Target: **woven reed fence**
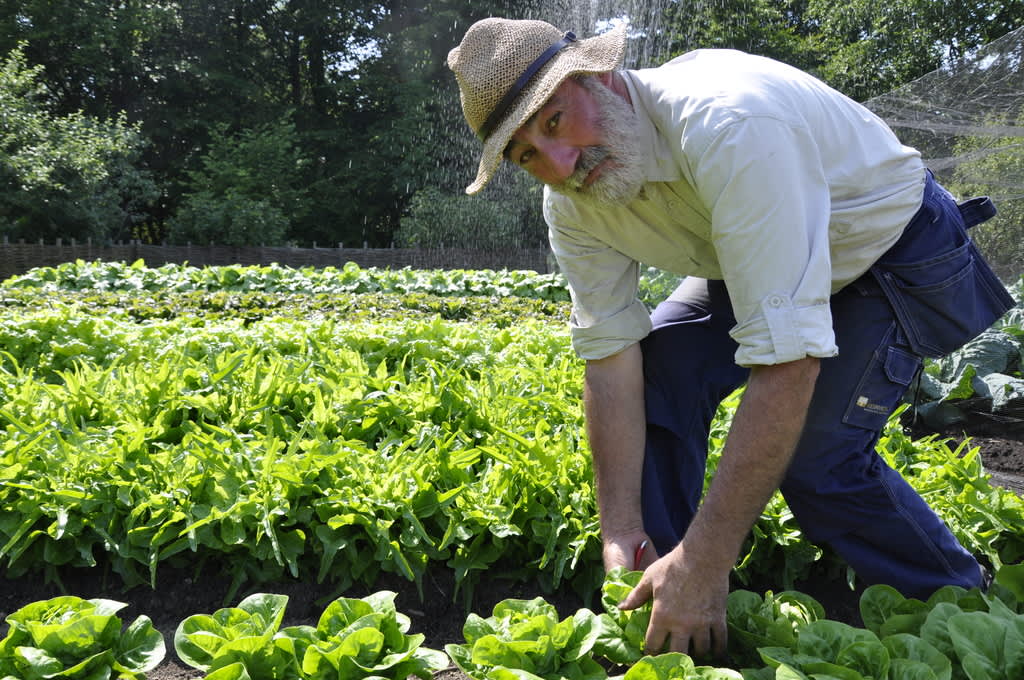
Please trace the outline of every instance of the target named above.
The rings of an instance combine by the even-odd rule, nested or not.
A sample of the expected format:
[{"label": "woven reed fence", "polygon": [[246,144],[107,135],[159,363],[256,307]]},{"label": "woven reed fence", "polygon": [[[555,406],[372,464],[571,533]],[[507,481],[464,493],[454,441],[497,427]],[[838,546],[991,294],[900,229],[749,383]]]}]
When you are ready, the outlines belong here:
[{"label": "woven reed fence", "polygon": [[547,274],[555,269],[549,250],[540,248],[515,250],[372,248],[343,248],[235,247],[209,245],[163,246],[135,242],[106,245],[58,241],[53,243],[19,241],[13,244],[5,239],[0,244],[0,280],[23,273],[35,267],[52,266],[79,259],[86,261],[116,261],[133,262],[141,258],[149,266],[157,267],[167,263],[187,263],[196,267],[224,265],[267,265],[275,263],[291,267],[341,267],[351,261],[362,267],[430,269],[488,269],[531,270]]}]

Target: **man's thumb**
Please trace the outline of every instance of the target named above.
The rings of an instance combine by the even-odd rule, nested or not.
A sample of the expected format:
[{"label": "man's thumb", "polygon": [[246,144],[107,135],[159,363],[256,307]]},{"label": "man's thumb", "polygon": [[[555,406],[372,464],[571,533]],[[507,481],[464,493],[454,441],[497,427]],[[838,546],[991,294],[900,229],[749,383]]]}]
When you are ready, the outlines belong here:
[{"label": "man's thumb", "polygon": [[631,610],[639,607],[651,599],[652,593],[652,586],[648,578],[644,576],[637,585],[618,605],[618,609]]}]

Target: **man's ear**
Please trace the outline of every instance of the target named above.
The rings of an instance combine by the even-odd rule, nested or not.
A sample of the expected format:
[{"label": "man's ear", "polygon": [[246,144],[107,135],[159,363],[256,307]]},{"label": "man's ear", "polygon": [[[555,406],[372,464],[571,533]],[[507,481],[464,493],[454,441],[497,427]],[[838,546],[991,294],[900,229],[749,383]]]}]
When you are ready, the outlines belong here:
[{"label": "man's ear", "polygon": [[613,71],[606,71],[604,72],[595,73],[595,77],[606,87],[611,88],[613,81]]}]

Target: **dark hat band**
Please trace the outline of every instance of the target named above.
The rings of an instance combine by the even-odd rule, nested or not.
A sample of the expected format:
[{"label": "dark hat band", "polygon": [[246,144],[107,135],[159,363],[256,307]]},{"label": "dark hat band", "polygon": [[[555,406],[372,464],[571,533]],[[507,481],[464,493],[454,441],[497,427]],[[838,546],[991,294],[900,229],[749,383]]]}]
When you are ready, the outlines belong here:
[{"label": "dark hat band", "polygon": [[485,140],[497,126],[521,91],[543,66],[549,62],[557,53],[571,43],[577,40],[575,34],[569,30],[558,42],[553,44],[538,57],[517,79],[492,111],[478,131],[478,135],[481,140]]}]

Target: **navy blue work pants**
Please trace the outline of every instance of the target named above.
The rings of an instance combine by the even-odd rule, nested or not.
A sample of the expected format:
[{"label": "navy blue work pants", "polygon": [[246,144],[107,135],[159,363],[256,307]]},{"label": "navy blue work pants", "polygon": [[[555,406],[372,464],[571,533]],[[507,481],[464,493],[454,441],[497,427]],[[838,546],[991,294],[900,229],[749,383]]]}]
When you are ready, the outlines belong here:
[{"label": "navy blue work pants", "polygon": [[[1010,299],[969,243],[970,257],[951,265],[949,253],[963,249],[967,241],[965,224],[952,197],[929,177],[922,209],[875,268],[831,297],[831,308],[839,355],[822,360],[804,430],[780,490],[808,540],[832,546],[866,583],[887,583],[910,597],[924,597],[943,585],[978,586],[981,582],[981,568],[926,503],[874,450],[881,430],[929,353],[909,337],[899,311],[880,280],[887,275],[884,262],[919,265],[943,279],[926,285],[942,287],[949,278],[964,279],[961,269],[969,267],[970,295],[994,294],[965,310],[937,311],[938,317],[977,314],[980,318],[952,325],[982,326],[965,332],[975,334],[997,319]],[[642,492],[644,526],[662,556],[680,541],[700,502],[711,422],[720,401],[747,380],[749,370],[733,363],[737,346],[728,333],[735,323],[725,283],[690,277],[652,313],[653,331],[643,342],[647,433]],[[930,314],[911,303],[909,312],[919,321]],[[969,337],[949,342],[962,344]]]}]

